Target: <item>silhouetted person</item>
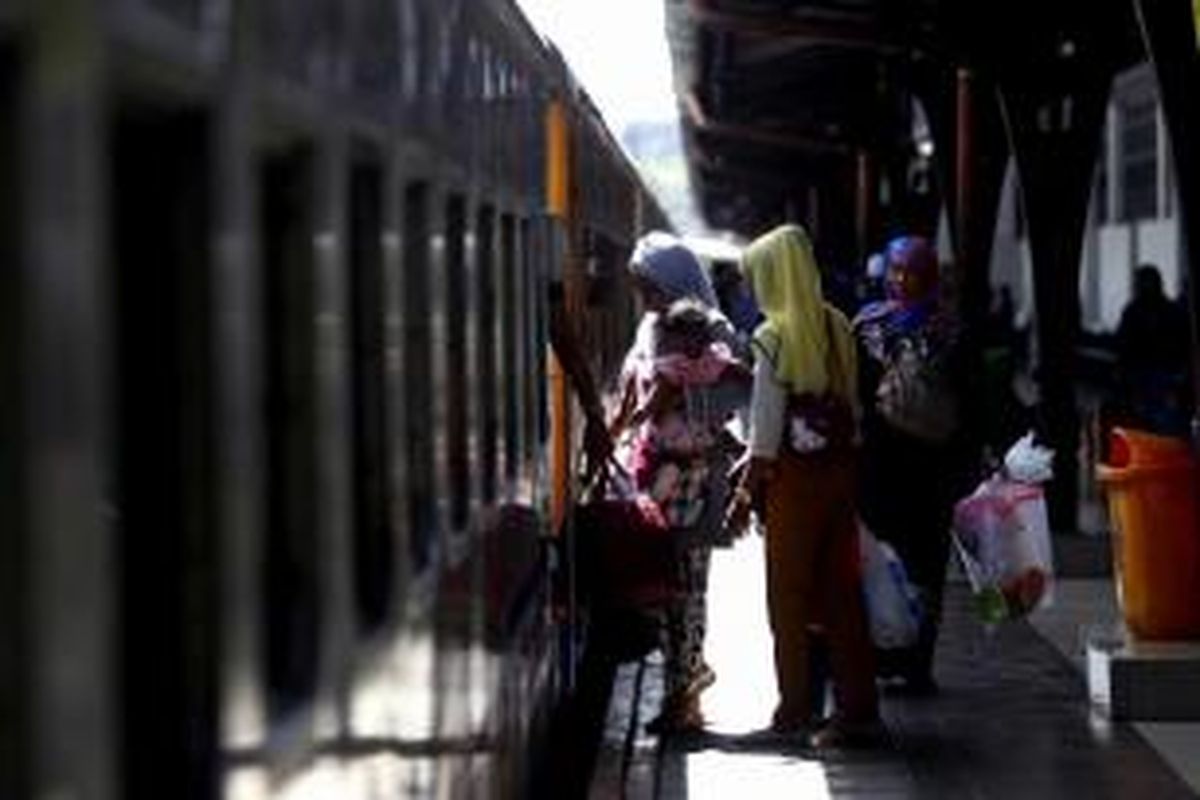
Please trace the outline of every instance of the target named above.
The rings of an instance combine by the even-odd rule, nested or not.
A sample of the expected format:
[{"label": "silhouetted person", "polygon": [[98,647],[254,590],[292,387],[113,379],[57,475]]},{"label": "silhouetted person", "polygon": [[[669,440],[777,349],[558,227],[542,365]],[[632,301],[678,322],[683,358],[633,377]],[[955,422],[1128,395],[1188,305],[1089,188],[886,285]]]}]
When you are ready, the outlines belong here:
[{"label": "silhouetted person", "polygon": [[966,490],[975,458],[962,407],[972,375],[968,374],[959,318],[945,297],[936,253],[928,238],[902,235],[889,243],[884,253],[886,299],[863,308],[853,322],[859,339],[863,445],[859,465],[861,518],[879,539],[892,545],[922,595],[925,611],[918,642],[912,647],[879,651],[879,673],[902,680],[902,688],[917,694],[936,692],[933,667],[950,545],[950,525],[954,503]]},{"label": "silhouetted person", "polygon": [[1185,312],[1165,295],[1159,270],[1154,265],[1142,265],[1135,270],[1133,296],[1123,311],[1116,337],[1120,386],[1124,415],[1129,423],[1164,434],[1186,435],[1188,411],[1188,327]]}]

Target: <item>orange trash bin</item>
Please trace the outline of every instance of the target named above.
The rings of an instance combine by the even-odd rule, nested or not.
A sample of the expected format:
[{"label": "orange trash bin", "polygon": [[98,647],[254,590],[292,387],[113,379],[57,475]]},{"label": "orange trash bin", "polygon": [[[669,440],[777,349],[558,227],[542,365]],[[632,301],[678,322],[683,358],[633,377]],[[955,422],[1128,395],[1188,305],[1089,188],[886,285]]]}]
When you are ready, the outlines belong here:
[{"label": "orange trash bin", "polygon": [[1186,441],[1116,427],[1112,432],[1109,465],[1098,465],[1098,477],[1106,489],[1113,532],[1114,560],[1119,600],[1127,627],[1136,637],[1153,640],[1200,639],[1200,530],[1197,526],[1197,492],[1200,482],[1197,463]]}]

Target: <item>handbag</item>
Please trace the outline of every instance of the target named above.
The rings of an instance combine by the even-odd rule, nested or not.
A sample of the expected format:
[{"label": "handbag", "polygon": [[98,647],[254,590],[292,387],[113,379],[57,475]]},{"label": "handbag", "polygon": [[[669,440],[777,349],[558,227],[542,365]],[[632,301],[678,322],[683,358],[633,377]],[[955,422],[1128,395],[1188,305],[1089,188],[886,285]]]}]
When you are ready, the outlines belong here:
[{"label": "handbag", "polygon": [[901,339],[887,356],[877,391],[876,406],[881,416],[896,429],[927,442],[936,443],[946,442],[952,437],[959,425],[959,409],[957,400],[946,373],[946,343],[937,341],[937,337],[913,337]]},{"label": "handbag", "polygon": [[657,504],[648,496],[634,490],[630,478],[619,465],[614,463],[601,470],[575,511],[577,574],[582,599],[594,607],[609,609],[656,609],[673,601],[681,595],[678,577],[678,545]]}]

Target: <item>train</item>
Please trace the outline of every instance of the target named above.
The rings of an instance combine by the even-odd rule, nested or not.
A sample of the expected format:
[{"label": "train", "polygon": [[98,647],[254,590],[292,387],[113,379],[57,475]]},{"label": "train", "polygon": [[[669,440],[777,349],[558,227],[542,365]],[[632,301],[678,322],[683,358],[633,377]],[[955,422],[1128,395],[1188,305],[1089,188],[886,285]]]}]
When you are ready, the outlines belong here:
[{"label": "train", "polygon": [[601,383],[618,369],[638,311],[623,264],[638,235],[671,224],[558,53],[533,30],[512,0],[0,0],[0,482],[0,798],[520,797],[529,792],[554,711],[569,690],[579,651],[570,548],[560,546],[577,500],[581,418],[572,390],[548,343],[549,303],[562,302]]}]

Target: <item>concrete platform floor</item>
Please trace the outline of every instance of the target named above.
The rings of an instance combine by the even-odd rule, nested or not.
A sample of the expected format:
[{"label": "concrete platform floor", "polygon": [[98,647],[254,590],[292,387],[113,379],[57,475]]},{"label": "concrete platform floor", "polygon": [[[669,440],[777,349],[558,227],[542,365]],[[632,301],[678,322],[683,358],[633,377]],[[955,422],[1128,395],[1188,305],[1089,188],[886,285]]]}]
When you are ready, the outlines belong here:
[{"label": "concrete platform floor", "polygon": [[1200,797],[1200,725],[1115,725],[1091,710],[1077,656],[1082,653],[1086,625],[1109,625],[1117,617],[1109,580],[1061,581],[1056,606],[1031,624],[1014,623],[988,634],[967,615],[965,586],[955,581],[951,587],[935,673],[943,691],[931,698],[884,698],[883,712],[891,734],[890,748],[816,755],[797,744],[754,735],[767,723],[775,698],[764,598],[761,539],[747,538],[731,550],[716,552],[711,578],[708,659],[718,673],[718,682],[704,697],[710,732],[692,741],[658,740],[644,733],[644,721],[658,712],[661,674],[657,654],[642,665],[623,665],[618,675],[591,797],[686,800],[705,798],[1136,798],[1140,800]]}]

